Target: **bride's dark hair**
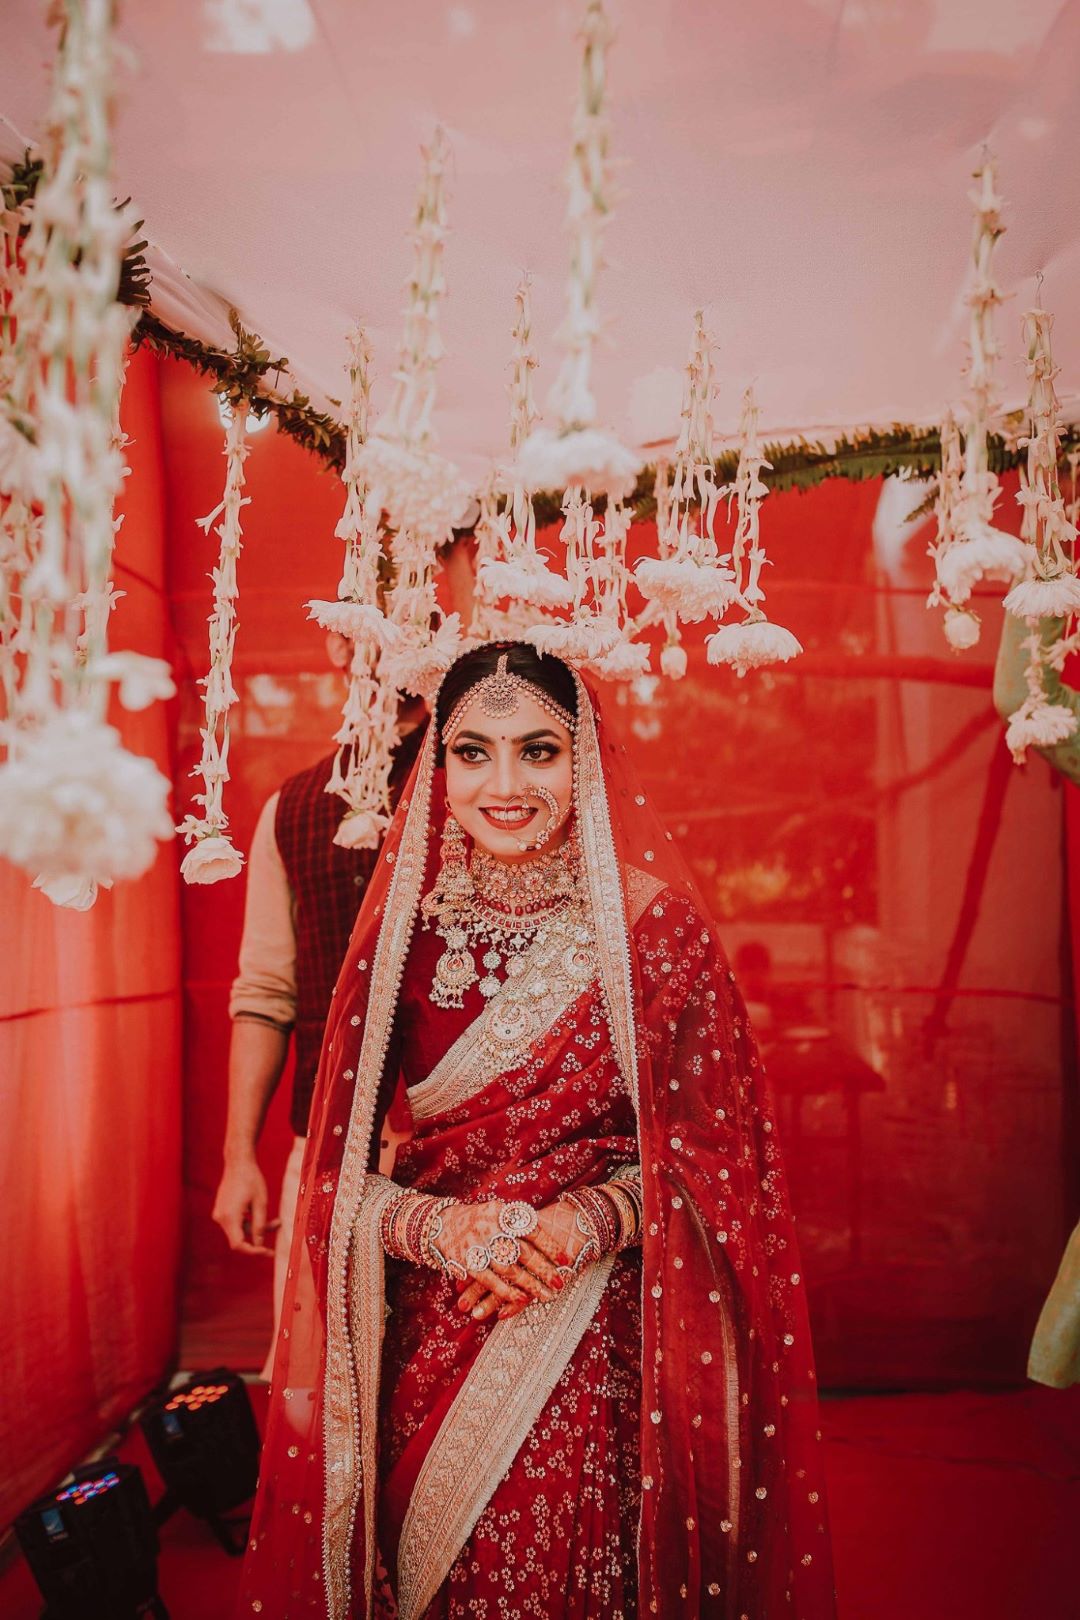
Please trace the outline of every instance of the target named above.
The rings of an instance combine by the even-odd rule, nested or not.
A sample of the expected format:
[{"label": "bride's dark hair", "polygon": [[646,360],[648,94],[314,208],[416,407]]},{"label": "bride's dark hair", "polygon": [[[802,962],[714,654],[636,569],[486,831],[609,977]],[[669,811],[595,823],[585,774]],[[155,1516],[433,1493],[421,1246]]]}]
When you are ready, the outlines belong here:
[{"label": "bride's dark hair", "polygon": [[503,642],[486,644],[460,657],[446,675],[439,692],[435,720],[440,735],[461,699],[484,678],[495,673],[500,658],[506,654],[508,671],[525,679],[543,691],[568,713],[577,718],[577,693],[574,678],[568,666],[556,657],[541,653],[526,643]]}]

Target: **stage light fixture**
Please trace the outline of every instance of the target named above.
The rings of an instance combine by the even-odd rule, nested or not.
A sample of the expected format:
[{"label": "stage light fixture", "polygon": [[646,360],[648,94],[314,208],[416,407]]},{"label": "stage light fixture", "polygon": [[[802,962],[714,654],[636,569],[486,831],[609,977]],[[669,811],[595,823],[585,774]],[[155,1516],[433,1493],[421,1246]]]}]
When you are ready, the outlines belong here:
[{"label": "stage light fixture", "polygon": [[168,1620],[168,1613],[157,1591],[158,1536],[145,1485],[138,1467],[108,1458],[74,1472],[71,1483],[33,1502],[15,1521],[16,1537],[46,1604],[43,1620],[141,1620],[145,1617]]},{"label": "stage light fixture", "polygon": [[236,1373],[221,1368],[195,1374],[183,1385],[166,1393],[143,1412],[139,1422],[167,1492],[154,1511],[159,1525],[180,1507],[208,1523],[226,1551],[236,1556],[243,1551],[244,1539],[232,1536],[232,1526],[245,1521],[225,1518],[252,1497],[257,1483],[260,1449],[258,1430],[246,1386]]}]

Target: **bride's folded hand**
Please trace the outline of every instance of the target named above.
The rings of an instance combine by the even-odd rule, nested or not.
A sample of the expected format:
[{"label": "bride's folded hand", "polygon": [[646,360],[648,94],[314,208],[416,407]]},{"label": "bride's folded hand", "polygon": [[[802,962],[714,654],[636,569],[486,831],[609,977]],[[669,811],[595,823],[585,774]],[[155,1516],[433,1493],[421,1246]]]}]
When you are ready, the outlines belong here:
[{"label": "bride's folded hand", "polygon": [[[569,1205],[556,1201],[537,1212],[537,1224],[528,1235],[517,1239],[519,1251],[517,1263],[507,1266],[494,1263],[467,1282],[460,1283],[459,1309],[480,1321],[496,1313],[503,1318],[517,1314],[533,1301],[551,1301],[564,1286],[563,1273],[574,1267],[586,1240],[577,1228],[576,1213]],[[457,1206],[460,1211],[491,1210],[499,1205]]]}]

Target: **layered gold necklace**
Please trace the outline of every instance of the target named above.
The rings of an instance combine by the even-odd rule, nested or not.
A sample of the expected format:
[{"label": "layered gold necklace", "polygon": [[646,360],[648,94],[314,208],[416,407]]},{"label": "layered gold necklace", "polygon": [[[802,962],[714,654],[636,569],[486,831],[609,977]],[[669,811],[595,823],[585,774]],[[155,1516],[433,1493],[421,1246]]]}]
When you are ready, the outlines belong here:
[{"label": "layered gold necklace", "polygon": [[581,944],[588,942],[588,932],[569,913],[581,914],[578,899],[578,851],[573,833],[558,849],[523,862],[504,862],[477,848],[467,860],[464,834],[451,816],[443,831],[442,866],[435,886],[420,905],[425,926],[433,926],[446,946],[436,965],[430,997],[441,1008],[462,1008],[464,993],[478,980],[481,994],[490,1001],[503,987],[500,968],[510,982],[526,972],[526,952],[557,920],[581,935]]}]

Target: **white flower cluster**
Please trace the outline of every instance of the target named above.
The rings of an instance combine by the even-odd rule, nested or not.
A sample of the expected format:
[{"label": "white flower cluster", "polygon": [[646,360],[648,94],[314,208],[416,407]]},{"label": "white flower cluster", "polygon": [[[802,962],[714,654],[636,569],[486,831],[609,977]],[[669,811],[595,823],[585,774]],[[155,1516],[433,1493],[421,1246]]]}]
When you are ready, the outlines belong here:
[{"label": "white flower cluster", "polygon": [[73,893],[87,894],[87,884],[108,885],[116,878],[139,878],[154,862],[158,841],[170,838],[172,830],[167,807],[170,783],[151,760],[135,756],[123,747],[118,731],[81,709],[57,710],[26,736],[17,754],[0,769],[0,847],[8,859],[40,877],[46,892],[61,880],[71,880]]},{"label": "white flower cluster", "polygon": [[758,436],[758,410],[751,389],[744,393],[740,437],[740,454],[734,489],[737,507],[737,521],[731,559],[735,580],[734,600],[747,615],[741,623],[722,625],[706,641],[707,657],[711,664],[730,664],[741,678],[750,669],[776,662],[786,662],[804,651],[793,633],[769,622],[761,606],[766,596],[760,582],[761,571],[768,560],[760,538],[760,504],[769,491],[760,474],[770,465],[763,455]]}]

